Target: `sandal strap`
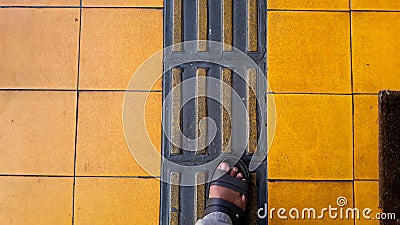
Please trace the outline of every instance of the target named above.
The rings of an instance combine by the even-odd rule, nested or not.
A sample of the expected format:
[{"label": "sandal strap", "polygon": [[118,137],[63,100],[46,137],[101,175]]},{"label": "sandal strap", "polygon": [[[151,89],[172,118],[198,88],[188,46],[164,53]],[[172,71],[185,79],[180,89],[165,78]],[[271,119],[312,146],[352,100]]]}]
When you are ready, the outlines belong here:
[{"label": "sandal strap", "polygon": [[227,188],[238,192],[244,195],[248,196],[249,192],[249,186],[248,182],[229,175],[227,174],[222,175],[222,176],[215,180],[210,183],[210,186],[214,185],[226,187]]},{"label": "sandal strap", "polygon": [[221,212],[226,214],[231,218],[233,225],[240,225],[241,220],[244,216],[245,212],[240,208],[232,203],[223,199],[217,198],[209,198],[207,201],[205,210],[204,215],[205,216],[211,213],[216,212]]}]

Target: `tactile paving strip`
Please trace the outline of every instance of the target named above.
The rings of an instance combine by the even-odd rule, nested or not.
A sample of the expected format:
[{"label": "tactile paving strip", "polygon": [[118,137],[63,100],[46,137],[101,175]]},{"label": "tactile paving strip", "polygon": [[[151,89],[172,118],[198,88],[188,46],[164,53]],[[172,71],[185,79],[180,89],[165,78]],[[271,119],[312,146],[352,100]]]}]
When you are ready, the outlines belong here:
[{"label": "tactile paving strip", "polygon": [[[212,161],[222,154],[233,155],[237,152],[236,140],[242,132],[248,134],[248,144],[244,153],[240,155],[242,160],[247,164],[256,156],[267,150],[266,139],[260,137],[266,129],[265,117],[266,93],[265,75],[251,65],[245,65],[238,63],[240,67],[233,70],[216,63],[199,60],[194,62],[186,63],[185,53],[189,52],[181,42],[198,41],[191,53],[201,56],[209,54],[211,46],[205,41],[213,41],[226,43],[221,50],[221,57],[229,57],[234,48],[240,50],[250,57],[261,71],[265,72],[266,36],[266,5],[265,0],[165,0],[164,5],[164,47],[173,46],[171,52],[164,53],[163,98],[171,101],[164,101],[163,113],[163,127],[170,135],[163,134],[163,142],[162,153],[164,158],[162,164],[162,175],[161,192],[160,225],[187,225],[194,224],[203,214],[208,193],[208,183],[204,183],[213,175],[208,172],[195,170],[183,172],[172,168],[166,161],[185,166],[193,166],[202,165]],[[257,219],[257,210],[265,205],[267,198],[267,191],[266,182],[267,176],[266,157],[256,159],[261,162],[259,167],[251,172],[251,195],[249,196],[247,224],[267,224],[266,219]],[[235,113],[235,103],[229,86],[233,88],[245,105],[248,113],[249,121],[243,127],[230,115]],[[184,137],[195,140],[196,151],[188,151],[171,143],[177,143],[184,146]],[[215,123],[217,130],[214,138],[209,140],[210,123],[200,123],[200,120],[206,117],[211,118]],[[213,78],[225,82],[225,86],[213,86],[211,82],[201,79],[205,77]],[[190,87],[181,86],[181,83],[196,77],[196,82]],[[217,93],[219,102],[214,99],[202,96],[209,92]],[[187,96],[195,94],[201,96],[184,103]],[[193,185],[182,185],[189,180],[193,181]],[[236,73],[245,74],[245,81]],[[235,58],[229,58],[235,64]]]}]

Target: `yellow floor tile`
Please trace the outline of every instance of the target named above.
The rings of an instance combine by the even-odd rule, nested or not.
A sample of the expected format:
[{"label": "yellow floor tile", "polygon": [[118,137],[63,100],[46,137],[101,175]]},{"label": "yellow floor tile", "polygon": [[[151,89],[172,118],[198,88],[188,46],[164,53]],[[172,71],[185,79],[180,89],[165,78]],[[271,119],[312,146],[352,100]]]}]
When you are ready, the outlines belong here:
[{"label": "yellow floor tile", "polygon": [[276,131],[268,157],[269,175],[270,179],[336,180],[353,179],[352,124],[352,96],[305,95],[275,95],[276,113],[277,117],[276,124]]},{"label": "yellow floor tile", "polygon": [[[80,89],[113,89],[126,90],[129,82],[136,69],[148,58],[158,51],[162,50],[163,44],[163,23],[162,10],[146,9],[123,9],[119,8],[95,9],[83,9],[83,13],[81,47],[81,64]],[[154,89],[161,90],[161,84],[160,81]],[[152,84],[156,82],[150,79],[146,81]]]},{"label": "yellow floor tile", "polygon": [[145,179],[133,178],[129,179],[119,178],[77,178],[75,202],[75,224],[80,225],[93,224],[100,225],[102,224],[107,225],[111,224],[115,225],[136,224],[158,224],[159,216],[159,181],[155,179]]},{"label": "yellow floor tile", "polygon": [[351,93],[350,54],[350,19],[348,13],[316,12],[268,12],[268,71],[269,81],[272,91],[277,92],[334,93]]},{"label": "yellow floor tile", "polygon": [[268,9],[278,9],[299,10],[349,10],[349,1],[347,0],[338,0],[334,1],[328,0],[306,0],[308,1],[300,0],[269,0],[267,1],[268,7]]},{"label": "yellow floor tile", "polygon": [[354,91],[358,92],[377,93],[381,90],[388,89],[400,90],[400,58],[397,56],[400,49],[398,42],[400,38],[400,13],[361,13],[357,12],[352,14],[353,20],[353,51]]},{"label": "yellow floor tile", "polygon": [[49,88],[76,89],[77,77],[79,26],[79,9],[66,8],[60,9],[34,9],[4,8],[0,10],[0,29],[5,35],[0,36],[0,74],[0,88]]},{"label": "yellow floor tile", "polygon": [[80,4],[80,0],[37,0],[33,1],[29,0],[0,0],[0,6],[79,6]]},{"label": "yellow floor tile", "polygon": [[73,178],[24,177],[0,177],[0,185],[1,189],[0,194],[0,213],[1,217],[0,221],[0,225],[35,225],[39,224],[44,225],[70,225],[72,221]]},{"label": "yellow floor tile", "polygon": [[[78,135],[77,152],[77,175],[121,175],[144,176],[149,175],[138,164],[132,156],[125,139],[122,120],[122,109],[125,92],[82,92],[79,97]],[[133,114],[146,110],[145,118],[138,116],[132,123],[139,121],[146,121],[147,133],[138,130],[133,135],[143,141],[149,136],[154,147],[143,145],[145,151],[160,151],[161,137],[161,116],[162,92],[154,92],[149,95],[148,103],[144,109],[139,105],[135,105],[135,98],[138,102],[147,97],[148,93],[139,92],[134,94],[134,100],[131,109]],[[157,174],[151,174],[159,176],[160,158],[151,158],[150,160],[157,170]]]},{"label": "yellow floor tile", "polygon": [[[376,216],[376,213],[380,213],[379,207],[379,183],[374,181],[357,181],[354,183],[355,199],[355,207],[359,209],[361,213],[360,214],[360,220],[356,220],[356,225],[379,225],[379,220],[375,220]],[[363,217],[362,212],[366,207],[373,211],[368,215],[372,218],[370,219]]]},{"label": "yellow floor tile", "polygon": [[123,6],[142,7],[162,7],[163,5],[163,0],[83,0],[83,2],[82,2],[84,6]]},{"label": "yellow floor tile", "polygon": [[76,94],[72,92],[19,92],[4,91],[0,93],[0,128],[0,171],[1,174],[34,174],[57,175],[73,175],[74,167],[75,127],[76,121],[75,117],[76,109]]},{"label": "yellow floor tile", "polygon": [[355,179],[379,179],[378,172],[379,167],[378,158],[379,149],[378,146],[379,129],[378,114],[378,96],[362,96],[356,95],[354,98],[354,154]]},{"label": "yellow floor tile", "polygon": [[[341,220],[339,214],[337,219],[333,219],[329,216],[328,212],[324,212],[324,217],[318,220],[318,216],[321,216],[321,212],[323,208],[329,208],[330,205],[333,208],[341,208],[345,209],[353,207],[353,188],[351,182],[268,182],[268,193],[269,213],[273,207],[276,211],[269,215],[269,224],[273,225],[278,224],[333,224],[347,225],[354,224],[354,219],[345,219]],[[315,209],[316,220],[309,220],[306,213],[305,216],[306,219],[302,219],[302,211],[306,208],[311,208]],[[289,215],[289,211],[293,208],[300,210],[299,219],[292,219]],[[285,220],[278,218],[277,210],[281,208],[286,209],[287,210],[285,214],[289,219]],[[348,204],[343,207],[338,207],[337,200],[340,197],[345,197]],[[295,215],[294,211],[291,215]],[[271,215],[273,216],[271,220]]]},{"label": "yellow floor tile", "polygon": [[400,3],[399,1],[389,0],[378,0],[380,1],[372,0],[352,0],[352,9],[361,10],[399,10],[400,8]]}]

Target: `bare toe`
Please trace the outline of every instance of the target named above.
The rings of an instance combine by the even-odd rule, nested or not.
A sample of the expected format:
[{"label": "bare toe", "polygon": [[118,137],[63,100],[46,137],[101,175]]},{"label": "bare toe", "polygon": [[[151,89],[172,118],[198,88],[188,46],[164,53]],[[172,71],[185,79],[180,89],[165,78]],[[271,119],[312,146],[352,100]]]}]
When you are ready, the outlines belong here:
[{"label": "bare toe", "polygon": [[226,172],[228,172],[230,170],[229,165],[229,164],[225,162],[221,162],[223,163],[219,164],[218,169],[219,170]]},{"label": "bare toe", "polygon": [[236,176],[236,178],[241,179],[243,178],[243,175],[240,171]]},{"label": "bare toe", "polygon": [[234,177],[236,177],[236,176],[238,172],[238,168],[237,167],[233,167],[230,172],[230,175]]}]

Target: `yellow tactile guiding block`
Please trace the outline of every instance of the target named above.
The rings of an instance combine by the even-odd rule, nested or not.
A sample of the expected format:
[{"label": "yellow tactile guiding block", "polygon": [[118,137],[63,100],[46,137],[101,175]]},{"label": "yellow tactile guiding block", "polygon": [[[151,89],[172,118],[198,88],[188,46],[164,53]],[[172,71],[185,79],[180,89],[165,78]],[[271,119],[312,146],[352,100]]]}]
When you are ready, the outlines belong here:
[{"label": "yellow tactile guiding block", "polygon": [[400,47],[397,42],[400,38],[400,12],[383,13],[381,12],[352,12],[353,56],[353,66],[354,92],[363,93],[377,93],[381,90],[389,89],[396,90],[400,89],[400,64],[399,55]]},{"label": "yellow tactile guiding block", "polygon": [[250,187],[248,203],[249,204],[248,208],[249,216],[249,224],[257,224],[258,217],[257,212],[258,214],[258,194],[257,183],[256,174],[254,173],[250,173]]},{"label": "yellow tactile guiding block", "polygon": [[2,8],[0,11],[0,29],[3,33],[0,36],[0,59],[0,88],[31,88],[38,89],[42,88],[53,89],[76,89],[78,67],[77,66],[78,57],[79,17],[79,9],[66,8],[60,9],[32,9],[10,8]]},{"label": "yellow tactile guiding block", "polygon": [[253,154],[257,152],[258,139],[257,124],[257,69],[255,68],[249,68],[246,73],[247,77],[246,95],[247,97],[246,102],[248,116],[249,118],[246,130],[247,130],[248,134],[248,145],[246,150],[248,155],[249,154]]},{"label": "yellow tactile guiding block", "polygon": [[34,0],[36,1],[28,0],[0,0],[0,6],[80,6],[80,0]]},{"label": "yellow tactile guiding block", "polygon": [[349,13],[345,12],[268,12],[268,77],[271,88],[274,92],[329,93],[351,93],[350,44],[350,18]]},{"label": "yellow tactile guiding block", "polygon": [[[81,59],[80,78],[79,89],[110,90],[126,90],[131,79],[134,73],[143,62],[158,51],[162,50],[162,42],[163,38],[162,29],[162,10],[148,9],[116,8],[84,8],[82,14]],[[153,89],[161,90],[161,82]],[[146,82],[153,84],[154,80],[150,79]],[[160,66],[160,76],[162,73]]]},{"label": "yellow tactile guiding block", "polygon": [[[132,156],[125,139],[122,121],[122,108],[125,92],[81,92],[79,96],[78,129],[77,138],[76,174],[81,175],[109,175],[122,176],[126,175],[139,176],[148,176],[149,174],[144,171]],[[138,118],[129,125],[135,126],[134,123],[138,123],[144,120],[146,126],[147,132],[143,133],[136,133],[137,137],[143,140],[149,137],[153,146],[142,146],[152,152],[154,148],[160,151],[161,139],[161,114],[162,94],[158,92],[147,93],[143,92],[133,93],[134,101],[130,113],[137,114],[136,112],[145,110],[145,118]],[[160,159],[150,159],[156,164],[160,163]],[[136,103],[139,106],[146,104],[146,108],[135,107]]]},{"label": "yellow tactile guiding block", "polygon": [[268,9],[294,10],[349,10],[349,0],[334,0],[336,1],[328,0],[269,0],[267,1],[268,5]]},{"label": "yellow tactile guiding block", "polygon": [[205,41],[208,39],[208,0],[196,0],[197,2],[197,33],[198,47],[198,51],[202,52],[207,50],[207,46]]},{"label": "yellow tactile guiding block", "polygon": [[372,179],[376,180],[379,179],[378,170],[378,145],[379,147],[378,132],[379,128],[378,123],[378,95],[355,95],[354,98],[354,170],[355,174],[354,175],[356,179]]},{"label": "yellow tactile guiding block", "polygon": [[222,109],[221,115],[222,119],[221,120],[221,128],[222,126],[221,135],[221,144],[222,144],[221,148],[224,153],[231,153],[232,151],[231,134],[231,116],[233,112],[232,111],[232,70],[223,67],[222,72],[222,80],[224,83],[223,87],[222,85],[222,89],[221,98],[222,102],[221,111]]},{"label": "yellow tactile guiding block", "polygon": [[[379,208],[379,181],[354,181],[354,195],[355,207],[361,211],[368,208],[374,211],[369,215],[373,218],[375,218],[376,214],[382,212]],[[356,220],[355,223],[357,225],[379,225],[380,220],[372,219],[367,219],[360,216],[360,220]]]},{"label": "yellow tactile guiding block", "polygon": [[169,200],[169,224],[172,225],[179,225],[180,197],[180,188],[179,183],[180,185],[180,174],[175,172],[171,172],[170,175],[170,188],[169,193],[170,191],[171,196]]},{"label": "yellow tactile guiding block", "polygon": [[184,0],[173,0],[173,46],[173,50],[176,51],[182,51],[182,49],[183,45],[179,43],[183,42],[183,33],[182,35],[183,24],[182,20],[183,16],[182,11],[182,1]]},{"label": "yellow tactile guiding block", "polygon": [[1,188],[0,197],[0,211],[1,217],[0,224],[5,225],[50,224],[70,225],[72,220],[72,204],[73,178],[39,177],[0,177],[0,184]]},{"label": "yellow tactile guiding block", "polygon": [[277,125],[275,134],[271,148],[268,155],[268,179],[326,180],[353,180],[352,117],[352,96],[318,95],[299,95],[295,94],[285,95],[274,95],[276,107]]},{"label": "yellow tactile guiding block", "polygon": [[182,93],[182,89],[181,85],[182,77],[182,71],[178,68],[173,68],[172,71],[172,87],[173,91],[172,102],[173,108],[172,106],[173,113],[171,113],[171,119],[172,125],[170,129],[171,129],[171,133],[172,143],[174,143],[171,148],[171,154],[181,154],[182,152],[181,148],[179,147],[182,145],[181,126],[181,119]]},{"label": "yellow tactile guiding block", "polygon": [[251,52],[256,52],[258,49],[258,13],[257,0],[247,0],[247,50]]},{"label": "yellow tactile guiding block", "polygon": [[400,10],[400,2],[396,0],[378,0],[380,1],[372,0],[352,0],[352,9],[355,10]]},{"label": "yellow tactile guiding block", "polygon": [[223,48],[224,51],[232,51],[233,38],[233,34],[232,13],[233,13],[232,6],[232,0],[223,0],[222,6],[223,8],[222,18],[223,20],[223,26],[222,33],[223,31],[222,37],[224,45]]},{"label": "yellow tactile guiding block", "polygon": [[196,92],[197,90],[196,101],[196,108],[195,106],[196,114],[196,124],[195,122],[196,130],[195,128],[196,134],[196,138],[198,139],[196,145],[196,154],[207,154],[207,131],[208,127],[206,122],[200,123],[201,120],[207,117],[207,96],[206,98],[207,92],[207,70],[203,68],[198,68],[196,72],[197,83]]},{"label": "yellow tactile guiding block", "polygon": [[194,214],[195,215],[195,219],[194,223],[198,220],[202,218],[204,214],[206,203],[206,184],[205,186],[206,178],[206,172],[199,172],[195,174],[197,175],[196,176],[195,199],[194,204],[196,207]]},{"label": "yellow tactile guiding block", "polygon": [[0,125],[2,129],[0,129],[0,174],[61,175],[74,175],[74,170],[75,115],[76,109],[76,93],[72,92],[54,92],[0,91]]},{"label": "yellow tactile guiding block", "polygon": [[82,0],[82,5],[85,6],[92,6],[111,7],[163,7],[163,0]]},{"label": "yellow tactile guiding block", "polygon": [[[313,208],[316,212],[316,218],[321,214],[321,210],[330,206],[333,208],[340,208],[337,203],[338,198],[342,197],[346,199],[347,203],[344,208],[353,208],[353,186],[352,182],[268,182],[268,211],[269,225],[284,224],[294,224],[298,225],[305,224],[312,224],[349,225],[354,225],[354,219],[331,219],[328,212],[325,211],[324,215],[324,219],[293,219],[289,218],[289,211],[294,208],[300,211],[299,218],[303,218],[302,213],[303,209]],[[286,209],[285,215],[289,219],[279,219],[277,211],[281,208]],[[313,218],[312,214],[305,213],[305,218],[309,215]],[[337,215],[339,218],[339,209]]]},{"label": "yellow tactile guiding block", "polygon": [[113,224],[117,225],[136,224],[157,224],[159,218],[158,214],[159,206],[159,187],[160,183],[157,179],[149,178],[99,178],[96,177],[92,178],[76,178],[75,203],[74,212],[75,210],[75,224],[91,224],[106,225]]}]

